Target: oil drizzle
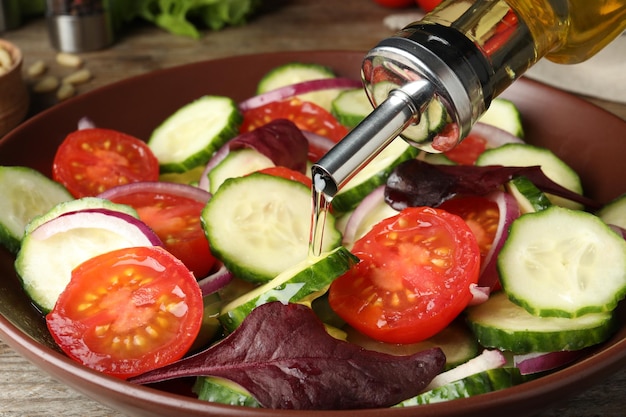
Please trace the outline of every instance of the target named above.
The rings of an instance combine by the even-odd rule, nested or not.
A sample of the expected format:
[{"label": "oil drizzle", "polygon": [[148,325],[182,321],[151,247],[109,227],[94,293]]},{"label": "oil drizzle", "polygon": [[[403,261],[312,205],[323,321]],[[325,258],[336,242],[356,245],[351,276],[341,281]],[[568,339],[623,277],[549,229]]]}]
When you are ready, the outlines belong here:
[{"label": "oil drizzle", "polygon": [[315,175],[314,178],[312,190],[312,207],[311,224],[309,242],[309,257],[320,257],[323,251],[324,234],[327,216],[332,198],[331,196],[323,192],[325,188],[325,180],[318,175]]}]

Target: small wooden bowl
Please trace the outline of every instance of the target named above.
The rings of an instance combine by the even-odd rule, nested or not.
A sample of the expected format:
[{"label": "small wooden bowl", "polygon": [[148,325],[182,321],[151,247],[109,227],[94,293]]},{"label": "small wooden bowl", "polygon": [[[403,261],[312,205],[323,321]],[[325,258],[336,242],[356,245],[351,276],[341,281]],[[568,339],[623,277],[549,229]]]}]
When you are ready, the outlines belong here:
[{"label": "small wooden bowl", "polygon": [[0,48],[8,51],[12,62],[7,72],[0,73],[0,138],[23,121],[28,111],[29,103],[29,95],[27,87],[22,76],[22,65],[23,61],[21,51],[15,45],[0,38]]}]

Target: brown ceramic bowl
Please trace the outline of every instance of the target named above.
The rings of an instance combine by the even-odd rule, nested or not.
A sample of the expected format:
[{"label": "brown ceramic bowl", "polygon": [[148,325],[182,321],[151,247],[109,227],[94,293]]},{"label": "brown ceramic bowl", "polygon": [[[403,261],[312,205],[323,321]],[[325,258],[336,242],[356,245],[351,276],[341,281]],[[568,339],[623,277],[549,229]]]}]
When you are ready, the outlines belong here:
[{"label": "brown ceramic bowl", "polygon": [[[236,99],[243,99],[253,94],[259,77],[276,65],[292,61],[314,62],[331,66],[341,75],[358,77],[363,52],[293,52],[234,57],[210,62],[203,62],[165,70],[126,80],[69,100],[29,120],[0,141],[0,165],[28,165],[49,174],[55,149],[67,133],[75,129],[80,118],[87,115],[99,126],[118,129],[145,139],[162,120],[182,105],[204,94],[228,95]],[[96,400],[130,415],[161,416],[248,416],[349,417],[352,412],[286,412],[225,406],[202,402],[179,393],[133,385],[90,370],[68,359],[55,348],[41,317],[21,290],[13,266],[13,257],[6,252],[0,252],[0,337],[17,351],[52,376]],[[505,94],[521,108],[528,142],[550,148],[580,173],[589,196],[604,203],[626,191],[626,177],[622,158],[626,153],[626,122],[596,107],[567,94],[534,82],[521,80]],[[554,401],[580,391],[626,364],[626,328],[624,324],[615,335],[586,358],[562,370],[516,387],[471,398],[410,408],[359,411],[359,416],[476,416],[529,415]],[[621,308],[621,322],[625,322],[626,316]]]},{"label": "brown ceramic bowl", "polygon": [[8,52],[11,57],[11,64],[9,68],[5,68],[6,72],[0,72],[0,137],[19,124],[27,114],[29,102],[29,97],[27,88],[22,76],[22,53],[16,46],[7,41],[0,39],[0,47]]}]

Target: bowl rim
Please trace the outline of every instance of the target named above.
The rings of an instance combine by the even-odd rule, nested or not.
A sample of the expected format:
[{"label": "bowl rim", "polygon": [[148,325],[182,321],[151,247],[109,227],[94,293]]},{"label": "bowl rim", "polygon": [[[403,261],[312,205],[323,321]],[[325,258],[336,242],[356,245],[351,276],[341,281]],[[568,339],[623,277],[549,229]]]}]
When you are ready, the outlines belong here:
[{"label": "bowl rim", "polygon": [[[236,407],[206,402],[194,398],[133,384],[109,376],[80,365],[61,353],[39,343],[0,314],[0,338],[9,346],[40,368],[37,362],[42,361],[54,365],[56,372],[44,371],[91,398],[114,408],[119,401],[112,402],[105,396],[94,396],[87,386],[105,387],[129,404],[135,403],[137,407],[147,405],[176,412],[219,413],[219,415],[256,416],[274,415],[277,410],[247,408],[243,410]],[[609,346],[586,357],[572,365],[537,379],[506,389],[507,396],[496,392],[455,400],[455,407],[460,411],[446,416],[461,415],[471,411],[477,412],[485,408],[507,407],[523,401],[539,407],[554,403],[559,394],[572,394],[572,383],[576,382],[575,391],[582,391],[603,377],[614,372],[616,368],[626,366],[626,337]],[[131,77],[99,88],[61,103],[34,116],[0,139],[0,146],[19,132],[26,123],[35,123],[60,107],[82,100],[88,100],[92,92],[99,92],[132,82],[136,79],[154,76],[188,67],[219,61],[245,60],[274,55],[282,57],[299,56],[304,52],[343,55],[363,52],[350,50],[314,51],[296,51],[261,53],[224,57],[162,69]],[[583,99],[533,80],[522,78],[516,83],[544,88],[554,94],[563,96],[579,105],[599,110],[623,122],[620,118]],[[437,415],[448,403],[420,405],[420,416]],[[408,408],[385,409],[385,414],[390,416],[409,415]],[[359,410],[360,415],[379,415],[381,409]],[[66,381],[69,376],[84,380],[85,386],[77,385]],[[342,411],[315,411],[315,416],[336,415]],[[145,408],[137,408],[138,412],[149,410]]]}]

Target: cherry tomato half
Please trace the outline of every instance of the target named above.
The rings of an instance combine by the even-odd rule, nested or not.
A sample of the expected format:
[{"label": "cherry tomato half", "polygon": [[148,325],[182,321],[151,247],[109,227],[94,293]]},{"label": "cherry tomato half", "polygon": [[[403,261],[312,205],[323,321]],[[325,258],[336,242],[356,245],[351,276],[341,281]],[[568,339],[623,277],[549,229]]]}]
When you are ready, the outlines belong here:
[{"label": "cherry tomato half", "polygon": [[128,205],[135,208],[141,220],[154,230],[163,243],[166,249],[185,264],[194,274],[198,279],[205,276],[212,270],[217,260],[212,254],[200,220],[205,203],[180,195],[161,191],[156,188],[146,187],[146,191],[139,191],[110,198],[112,202]]},{"label": "cherry tomato half", "polygon": [[448,200],[437,207],[440,209],[445,210],[462,218],[473,232],[479,247],[482,261],[491,248],[497,231],[499,219],[499,211],[497,203],[484,197],[476,196],[468,196],[466,197],[459,197]]},{"label": "cherry tomato half", "polygon": [[304,174],[300,172],[284,167],[280,166],[271,167],[265,168],[259,171],[259,172],[280,177],[299,182],[305,185],[310,188],[312,187],[312,180]]},{"label": "cherry tomato half", "polygon": [[481,136],[474,134],[470,134],[461,141],[456,147],[451,150],[444,152],[447,157],[454,162],[461,165],[474,165],[479,155],[484,152],[487,146],[487,140]]},{"label": "cherry tomato half", "polygon": [[158,181],[159,169],[158,161],[151,150],[144,142],[132,136],[113,130],[97,128],[80,130],[70,133],[64,140],[57,150],[53,163],[52,173],[54,180],[64,185],[72,195],[78,198],[89,196],[95,196],[114,186],[139,181]]},{"label": "cherry tomato half", "polygon": [[161,247],[135,247],[116,250],[89,259],[73,270],[70,282],[59,298],[54,308],[46,317],[47,326],[56,342],[67,355],[88,367],[124,379],[163,366],[181,358],[189,349],[198,333],[201,325],[203,310],[202,294],[194,277],[184,265]]},{"label": "cherry tomato half", "polygon": [[[302,130],[309,131],[328,138],[334,142],[338,142],[348,133],[348,129],[344,126],[340,124],[332,114],[323,108],[311,102],[303,101],[297,98],[293,98],[287,100],[271,102],[265,105],[249,110],[244,113],[244,119],[240,128],[241,133],[248,132],[266,124],[272,120],[281,119],[287,119],[293,122],[296,126]],[[326,151],[309,147],[309,158],[312,162],[316,162]]]},{"label": "cherry tomato half", "polygon": [[353,253],[362,260],[355,267],[332,283],[329,292],[329,302],[332,309],[350,325],[358,331],[377,340],[392,343],[412,343],[429,338],[443,329],[459,315],[472,298],[469,288],[470,284],[477,282],[480,263],[479,249],[471,230],[461,218],[446,211],[427,207],[410,207],[376,225],[353,246]]},{"label": "cherry tomato half", "polygon": [[431,11],[443,1],[441,0],[415,0],[415,2],[423,11],[427,13]]}]

